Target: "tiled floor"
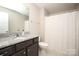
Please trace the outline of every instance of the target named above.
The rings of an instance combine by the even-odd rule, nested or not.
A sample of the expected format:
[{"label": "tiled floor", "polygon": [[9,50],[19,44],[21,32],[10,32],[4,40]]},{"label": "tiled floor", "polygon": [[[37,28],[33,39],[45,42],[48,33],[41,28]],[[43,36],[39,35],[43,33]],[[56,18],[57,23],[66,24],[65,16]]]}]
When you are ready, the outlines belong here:
[{"label": "tiled floor", "polygon": [[56,51],[44,50],[40,50],[39,52],[39,56],[62,56],[62,54],[58,53],[56,53]]},{"label": "tiled floor", "polygon": [[65,54],[62,50],[62,52],[58,52],[54,50],[50,50],[48,49],[49,50],[41,49],[39,52],[39,56],[75,56],[75,53],[73,52],[65,52]]}]

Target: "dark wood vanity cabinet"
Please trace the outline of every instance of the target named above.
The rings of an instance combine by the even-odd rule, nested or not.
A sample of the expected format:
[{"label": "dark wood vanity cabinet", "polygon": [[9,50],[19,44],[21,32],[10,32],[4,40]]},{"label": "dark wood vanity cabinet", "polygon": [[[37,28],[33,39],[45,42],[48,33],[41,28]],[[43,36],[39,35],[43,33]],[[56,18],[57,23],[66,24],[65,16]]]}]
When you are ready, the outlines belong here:
[{"label": "dark wood vanity cabinet", "polygon": [[30,39],[16,44],[15,44],[11,46],[10,46],[0,49],[0,55],[3,56],[38,56],[38,51],[39,53],[38,48],[39,48],[38,43],[38,37],[37,37]]}]

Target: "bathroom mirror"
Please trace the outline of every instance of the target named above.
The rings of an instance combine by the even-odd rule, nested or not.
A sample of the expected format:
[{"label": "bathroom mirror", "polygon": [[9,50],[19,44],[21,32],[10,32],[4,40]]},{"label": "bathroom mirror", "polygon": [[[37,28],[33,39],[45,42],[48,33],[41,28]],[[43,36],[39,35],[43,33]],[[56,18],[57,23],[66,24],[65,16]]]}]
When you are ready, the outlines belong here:
[{"label": "bathroom mirror", "polygon": [[9,3],[11,4],[0,4],[0,34],[3,33],[13,33],[25,31],[25,32],[29,32],[29,6],[28,8],[27,4],[16,4],[18,3],[13,4]]},{"label": "bathroom mirror", "polygon": [[7,33],[8,31],[8,13],[2,12],[0,12],[0,33]]}]

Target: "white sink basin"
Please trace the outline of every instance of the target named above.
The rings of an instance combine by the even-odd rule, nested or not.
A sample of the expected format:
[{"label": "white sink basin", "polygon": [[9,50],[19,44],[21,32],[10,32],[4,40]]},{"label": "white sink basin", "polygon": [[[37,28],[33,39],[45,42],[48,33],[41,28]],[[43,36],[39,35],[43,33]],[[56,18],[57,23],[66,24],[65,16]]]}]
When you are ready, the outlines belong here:
[{"label": "white sink basin", "polygon": [[13,40],[15,40],[26,39],[26,37],[18,37]]}]

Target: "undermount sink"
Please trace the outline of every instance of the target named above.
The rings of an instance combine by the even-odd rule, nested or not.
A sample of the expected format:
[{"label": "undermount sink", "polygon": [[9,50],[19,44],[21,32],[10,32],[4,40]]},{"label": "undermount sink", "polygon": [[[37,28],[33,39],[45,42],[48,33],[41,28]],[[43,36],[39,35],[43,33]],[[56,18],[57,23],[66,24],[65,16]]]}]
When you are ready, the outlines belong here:
[{"label": "undermount sink", "polygon": [[13,40],[23,39],[26,39],[26,37],[17,37]]}]

